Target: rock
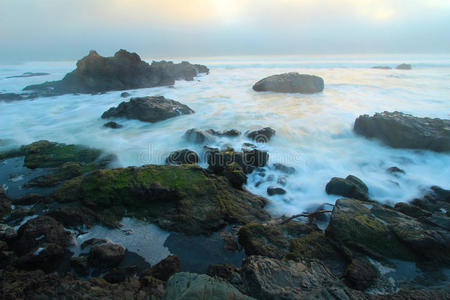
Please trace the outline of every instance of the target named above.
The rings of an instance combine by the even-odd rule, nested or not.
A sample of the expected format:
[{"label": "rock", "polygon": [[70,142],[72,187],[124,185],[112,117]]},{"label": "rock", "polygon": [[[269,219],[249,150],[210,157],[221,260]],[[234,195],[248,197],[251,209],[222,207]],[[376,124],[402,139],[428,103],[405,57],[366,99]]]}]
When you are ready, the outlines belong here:
[{"label": "rock", "polygon": [[256,91],[269,91],[285,93],[302,93],[306,94],[315,93],[323,91],[324,87],[324,83],[323,79],[317,76],[311,75],[301,74],[294,72],[290,73],[286,73],[277,75],[273,75],[263,79],[257,82],[252,88]]},{"label": "rock", "polygon": [[385,112],[381,113],[377,113],[371,117],[366,115],[359,116],[356,120],[354,126],[354,131],[359,134],[369,138],[375,138],[394,148],[422,149],[426,150],[430,150],[438,152],[445,152],[450,151],[450,120],[442,119],[421,118],[399,112]]},{"label": "rock", "polygon": [[28,100],[32,100],[40,96],[36,93],[25,93],[21,94],[11,93],[0,93],[0,101],[10,102],[13,101]]},{"label": "rock", "polygon": [[393,167],[388,168],[386,171],[391,174],[395,174],[393,175],[398,176],[398,174],[406,174],[405,171],[397,167],[393,166]]},{"label": "rock", "polygon": [[112,121],[105,123],[103,126],[107,128],[118,129],[123,127],[123,125],[117,123]]},{"label": "rock", "polygon": [[395,204],[395,209],[401,212],[406,215],[410,216],[414,218],[428,217],[432,215],[432,213],[428,211],[424,210],[417,206],[410,204],[402,202],[400,202]]},{"label": "rock", "polygon": [[243,170],[247,174],[252,172],[255,168],[264,166],[268,163],[269,155],[266,151],[262,151],[255,149],[251,150],[243,149],[243,152],[237,152],[229,150],[221,151],[217,149],[209,149],[205,155],[210,169],[217,173],[221,173],[225,167],[230,165],[234,163],[238,164]]},{"label": "rock", "polygon": [[386,66],[373,66],[372,69],[382,69],[387,70],[392,69],[392,67]]},{"label": "rock", "polygon": [[290,167],[280,163],[275,163],[271,166],[276,170],[286,174],[294,174],[296,171],[294,167]]},{"label": "rock", "polygon": [[257,142],[264,143],[269,142],[271,138],[275,135],[276,131],[273,129],[269,127],[266,127],[258,130],[254,130],[247,133],[246,136],[253,140]]},{"label": "rock", "polygon": [[281,195],[286,194],[286,191],[282,188],[273,186],[269,186],[267,189],[267,194],[270,196],[277,195]]},{"label": "rock", "polygon": [[11,225],[19,225],[24,218],[28,216],[31,216],[35,214],[35,211],[32,209],[28,209],[19,207],[19,208],[14,209],[9,216],[9,217],[6,218],[6,222]]},{"label": "rock", "polygon": [[111,283],[119,283],[124,281],[128,278],[135,276],[135,275],[137,271],[137,267],[135,266],[131,266],[127,267],[123,267],[115,268],[109,271],[105,274],[103,278],[108,282]]},{"label": "rock", "polygon": [[207,68],[203,66],[197,66],[184,62],[180,64],[174,64],[171,62],[154,62],[150,65],[142,60],[136,53],[131,53],[124,50],[120,50],[112,57],[102,57],[95,51],[90,51],[89,55],[83,58],[77,62],[77,68],[64,76],[63,80],[28,86],[23,90],[31,90],[37,92],[43,96],[50,96],[71,93],[97,93],[109,91],[123,90],[154,87],[159,86],[173,85],[177,79],[191,80],[201,72],[206,72]]},{"label": "rock", "polygon": [[46,272],[52,272],[58,269],[65,257],[65,252],[63,248],[59,245],[52,243],[44,245],[43,246],[20,257],[17,262],[17,266],[22,269],[27,270],[43,269]]},{"label": "rock", "polygon": [[151,268],[150,275],[153,277],[163,281],[167,281],[172,275],[180,271],[180,261],[177,255],[171,255],[166,258]]},{"label": "rock", "polygon": [[214,141],[214,137],[211,133],[207,131],[204,131],[194,128],[187,130],[185,134],[184,133],[184,138],[188,141],[195,144],[201,144],[208,143]]},{"label": "rock", "polygon": [[318,229],[313,226],[294,221],[290,221],[281,225],[275,225],[251,223],[245,225],[241,227],[238,233],[239,242],[244,249],[247,256],[256,255],[266,256],[280,259],[285,257],[290,251],[290,240],[296,238],[306,235]]},{"label": "rock", "polygon": [[197,164],[199,161],[199,157],[197,153],[188,149],[182,149],[184,150],[180,150],[172,152],[166,159],[166,163],[169,164]]},{"label": "rock", "polygon": [[[60,184],[64,181],[78,176],[82,175],[84,167],[80,163],[76,162],[67,162],[62,165],[58,168],[52,173],[47,175],[39,176],[28,181],[23,187],[51,187],[56,186]],[[97,165],[96,163],[92,163],[91,166]]]},{"label": "rock", "polygon": [[397,66],[396,65],[396,69],[401,70],[411,70],[412,68],[413,67],[409,64],[403,64],[405,63],[401,64]]},{"label": "rock", "polygon": [[360,179],[353,175],[349,175],[344,179],[342,178],[334,177],[330,180],[326,186],[326,190],[327,194],[331,194],[343,196],[361,200],[367,200],[369,199],[367,186]]},{"label": "rock", "polygon": [[165,283],[162,281],[157,279],[150,276],[140,277],[140,281],[141,289],[146,293],[143,295],[151,295],[152,300],[153,299],[162,299],[163,296],[165,291]]},{"label": "rock", "polygon": [[219,277],[227,281],[231,282],[233,281],[233,277],[237,276],[240,280],[240,274],[239,276],[240,269],[237,267],[233,265],[229,264],[220,265],[216,264],[213,264],[208,267],[207,274],[208,275],[212,277]]},{"label": "rock", "polygon": [[212,135],[221,137],[225,136],[230,137],[235,137],[240,135],[242,133],[238,130],[234,129],[222,131],[217,131],[213,129],[208,129],[210,130],[206,130],[206,132]]},{"label": "rock", "polygon": [[17,230],[10,226],[9,225],[0,223],[0,240],[3,241],[8,241],[8,242],[16,238],[17,236]]},{"label": "rock", "polygon": [[18,254],[22,255],[35,250],[45,244],[55,244],[65,248],[71,245],[73,241],[73,239],[70,232],[66,231],[62,225],[54,219],[48,216],[39,216],[28,221],[20,227],[17,233],[17,237],[13,244],[13,247]]},{"label": "rock", "polygon": [[13,204],[16,205],[35,205],[36,203],[45,202],[45,197],[41,195],[37,194],[28,194],[24,196],[25,197],[15,199],[13,200]]},{"label": "rock", "polygon": [[120,97],[125,98],[129,97],[132,95],[130,93],[126,92],[122,92],[120,95]]},{"label": "rock", "polygon": [[118,266],[124,257],[126,249],[122,245],[109,242],[98,245],[94,246],[90,250],[88,258],[89,264],[97,268],[102,269],[106,269]]},{"label": "rock", "polygon": [[423,209],[434,213],[435,212],[439,213],[442,209],[446,210],[446,215],[450,217],[450,190],[446,190],[441,188],[437,186],[432,186],[425,194],[422,199],[415,199],[410,203]]},{"label": "rock", "polygon": [[194,113],[194,111],[187,106],[179,102],[160,96],[158,97],[144,97],[132,98],[127,102],[120,103],[118,107],[114,107],[103,113],[102,118],[105,119],[122,117],[128,119],[135,119],[146,122],[156,122],[161,121],[181,115]]},{"label": "rock", "polygon": [[4,186],[0,186],[0,220],[7,217],[11,212],[12,200],[7,197],[6,193],[3,187]]},{"label": "rock", "polygon": [[247,177],[244,171],[240,165],[236,163],[231,163],[225,167],[223,171],[223,175],[228,179],[232,186],[236,188],[241,189],[243,185],[247,183]]},{"label": "rock", "polygon": [[355,289],[363,291],[370,287],[380,275],[378,270],[368,261],[363,259],[354,259],[348,267],[345,276],[346,280],[351,287]]},{"label": "rock", "polygon": [[338,280],[324,265],[319,262],[303,263],[289,260],[285,261],[276,259],[258,256],[250,256],[244,260],[242,268],[243,281],[248,288],[248,294],[258,299],[264,300],[267,299],[312,299],[311,294],[318,289],[327,289],[325,288]]},{"label": "rock", "polygon": [[59,202],[78,202],[94,211],[101,222],[106,215],[110,221],[114,220],[119,221],[126,215],[131,217],[144,218],[148,221],[156,223],[164,229],[171,231],[179,231],[191,234],[211,234],[229,223],[244,224],[253,221],[261,221],[269,219],[269,214],[263,209],[268,200],[250,193],[234,188],[224,176],[213,174],[197,166],[189,165],[174,166],[170,165],[146,165],[141,167],[98,170],[81,177],[69,180],[51,194],[53,200]]},{"label": "rock", "polygon": [[80,256],[76,257],[72,257],[70,260],[70,264],[77,274],[81,276],[87,276],[90,274],[90,270],[87,256]]},{"label": "rock", "polygon": [[167,285],[166,292],[163,299],[170,300],[175,299],[179,300],[196,299],[201,300],[218,299],[247,300],[254,299],[243,294],[232,285],[220,279],[211,277],[207,275],[181,272],[174,275],[168,280]]},{"label": "rock", "polygon": [[99,245],[108,243],[109,241],[110,240],[99,238],[92,238],[85,241],[81,244],[81,249],[84,249],[88,247],[91,247]]},{"label": "rock", "polygon": [[97,221],[95,213],[91,210],[85,207],[69,206],[65,206],[67,207],[62,207],[54,209],[46,214],[50,216],[64,225],[65,227],[74,228],[82,226],[90,227],[94,225]]},{"label": "rock", "polygon": [[49,73],[41,72],[26,72],[20,75],[10,76],[6,78],[26,78],[31,77],[42,76],[49,75]]}]

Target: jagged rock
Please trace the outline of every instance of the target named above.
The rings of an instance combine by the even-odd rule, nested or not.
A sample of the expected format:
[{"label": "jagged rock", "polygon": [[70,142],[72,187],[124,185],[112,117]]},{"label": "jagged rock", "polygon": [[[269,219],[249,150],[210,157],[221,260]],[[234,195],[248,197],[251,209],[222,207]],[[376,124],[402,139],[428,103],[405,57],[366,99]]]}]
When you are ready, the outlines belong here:
[{"label": "jagged rock", "polygon": [[181,272],[174,275],[168,280],[167,285],[166,292],[163,299],[168,300],[176,299],[181,300],[195,299],[202,300],[219,299],[242,300],[247,300],[254,299],[243,294],[231,284],[218,278],[213,278],[207,275]]},{"label": "jagged rock", "polygon": [[271,186],[270,185],[267,189],[267,194],[270,196],[277,195],[281,195],[286,194],[286,192],[283,188]]},{"label": "jagged rock", "polygon": [[271,138],[275,135],[276,131],[273,129],[269,127],[267,127],[260,129],[251,131],[246,134],[246,136],[253,140],[257,142],[264,143],[269,142]]},{"label": "jagged rock", "polygon": [[294,72],[276,75],[272,75],[257,82],[252,88],[256,91],[269,91],[285,93],[302,93],[307,94],[321,92],[324,88],[324,83],[323,79],[317,76],[311,75],[301,74]]},{"label": "jagged rock", "polygon": [[122,245],[113,243],[112,242],[109,242],[94,246],[90,250],[88,258],[89,264],[97,268],[102,269],[106,269],[118,266],[124,257],[126,249]]},{"label": "jagged rock", "polygon": [[355,120],[354,127],[354,131],[359,134],[369,138],[375,138],[394,148],[402,148],[432,150],[438,152],[443,152],[450,151],[450,120],[434,118],[421,118],[399,112],[384,112],[382,113],[377,113],[372,116],[366,115],[361,115]]},{"label": "jagged rock", "polygon": [[326,190],[327,194],[331,194],[343,196],[361,200],[368,200],[369,198],[368,193],[368,189],[364,182],[355,176],[350,175],[345,178],[346,179],[342,178],[334,177],[330,180],[326,186]]},{"label": "jagged rock", "polygon": [[446,212],[446,216],[450,217],[450,190],[446,190],[441,188],[437,186],[432,186],[426,193],[423,198],[414,199],[411,204],[415,205],[425,210],[435,213],[439,213],[443,208]]},{"label": "jagged rock", "polygon": [[396,69],[401,70],[411,70],[412,68],[411,64],[403,64],[405,63],[401,64],[397,66],[396,65]]},{"label": "jagged rock", "polygon": [[194,113],[194,111],[187,106],[177,101],[165,98],[165,97],[160,96],[158,97],[144,97],[132,98],[127,102],[120,103],[118,107],[114,107],[103,113],[102,118],[105,119],[122,117],[128,119],[135,119],[146,122],[156,122],[161,121],[181,115]]},{"label": "jagged rock", "polygon": [[73,71],[65,75],[62,80],[27,86],[24,90],[32,90],[42,95],[58,95],[70,93],[96,93],[117,90],[122,90],[144,88],[148,88],[158,86],[173,85],[176,80],[180,79],[191,80],[200,73],[207,72],[207,67],[192,65],[186,62],[179,64],[174,64],[171,62],[154,62],[150,65],[142,60],[136,53],[131,53],[124,50],[120,50],[112,57],[102,57],[95,51],[90,51],[89,55],[83,58],[77,62],[77,68]]},{"label": "jagged rock", "polygon": [[414,218],[428,217],[432,215],[432,213],[428,211],[424,210],[417,206],[410,204],[402,202],[400,202],[395,204],[395,209],[405,214]]},{"label": "jagged rock", "polygon": [[113,121],[111,121],[106,123],[103,126],[107,128],[118,129],[123,127],[124,126]]},{"label": "jagged rock", "polygon": [[197,164],[199,161],[199,157],[197,153],[188,149],[182,149],[184,150],[180,150],[172,152],[166,159],[166,163],[169,164]]}]

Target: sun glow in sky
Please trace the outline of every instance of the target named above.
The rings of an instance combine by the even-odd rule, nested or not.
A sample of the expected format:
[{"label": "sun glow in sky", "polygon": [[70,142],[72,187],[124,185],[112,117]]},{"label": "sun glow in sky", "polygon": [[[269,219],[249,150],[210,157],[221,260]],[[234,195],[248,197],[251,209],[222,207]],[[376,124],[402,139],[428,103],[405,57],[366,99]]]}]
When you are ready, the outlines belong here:
[{"label": "sun glow in sky", "polygon": [[38,0],[0,0],[0,60],[49,59],[61,59],[79,57],[93,48],[106,55],[112,54],[117,48],[124,48],[151,56],[190,56],[256,54],[288,54],[418,52],[450,52],[450,0]]}]

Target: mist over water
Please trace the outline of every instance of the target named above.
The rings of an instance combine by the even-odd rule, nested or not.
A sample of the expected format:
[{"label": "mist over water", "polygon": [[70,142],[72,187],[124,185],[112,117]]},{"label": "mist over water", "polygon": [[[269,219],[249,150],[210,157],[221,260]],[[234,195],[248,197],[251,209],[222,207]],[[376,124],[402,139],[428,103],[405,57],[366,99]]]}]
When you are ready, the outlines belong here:
[{"label": "mist over water", "polygon": [[[256,173],[250,175],[247,187],[251,192],[265,196],[267,187],[276,183],[279,176],[287,176],[286,195],[270,197],[269,210],[275,214],[293,214],[312,209],[325,202],[332,203],[340,197],[325,194],[325,185],[333,176],[344,177],[353,173],[368,185],[371,198],[384,202],[392,203],[410,200],[422,194],[424,189],[434,184],[449,189],[450,155],[425,151],[392,149],[376,141],[357,136],[352,131],[354,121],[359,115],[385,111],[400,111],[422,117],[450,118],[450,56],[401,56],[275,57],[206,58],[188,59],[191,63],[203,63],[211,69],[210,75],[197,78],[193,82],[177,81],[174,87],[161,87],[128,91],[134,96],[162,96],[182,102],[192,108],[195,113],[152,124],[133,120],[117,120],[125,127],[116,130],[103,128],[105,121],[99,118],[105,110],[126,100],[120,97],[120,92],[110,92],[100,95],[68,95],[7,103],[0,102],[0,151],[42,139],[68,143],[84,144],[117,154],[120,166],[137,166],[147,164],[163,164],[169,152],[186,148],[202,153],[202,145],[189,144],[182,137],[185,131],[191,128],[236,129],[243,131],[270,126],[278,132],[268,144],[258,144],[258,149],[269,151],[270,159],[264,178],[274,175],[274,181],[261,183],[257,188],[256,183],[265,179]],[[60,79],[75,67],[75,62],[35,62],[19,65],[0,65],[0,92],[17,92],[27,85]],[[321,76],[326,81],[323,93],[311,95],[267,93],[258,93],[252,90],[252,84],[267,76],[292,71]],[[237,150],[246,142],[252,142],[243,135],[236,138],[219,138],[208,146],[224,147],[229,144]],[[376,65],[387,65],[393,67],[403,62],[413,64],[413,71],[369,69]],[[269,168],[276,161],[294,167],[296,174],[285,175]],[[51,75],[25,78],[5,78],[26,72],[47,72]],[[404,170],[407,174],[396,177],[385,171],[394,165]]]}]

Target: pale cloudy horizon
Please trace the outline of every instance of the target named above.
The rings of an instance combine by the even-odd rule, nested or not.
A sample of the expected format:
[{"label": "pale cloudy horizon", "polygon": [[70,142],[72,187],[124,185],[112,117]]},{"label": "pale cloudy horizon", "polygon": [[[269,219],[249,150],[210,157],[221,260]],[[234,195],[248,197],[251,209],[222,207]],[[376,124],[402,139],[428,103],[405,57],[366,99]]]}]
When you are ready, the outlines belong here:
[{"label": "pale cloudy horizon", "polygon": [[379,53],[450,53],[450,0],[246,0],[192,0],[188,1],[168,0],[163,1],[147,0],[0,0],[0,62],[16,62],[36,60],[54,60],[77,59],[87,54],[91,48],[103,55],[111,55],[120,48],[135,52],[144,57],[166,57],[256,55],[267,55]]}]

